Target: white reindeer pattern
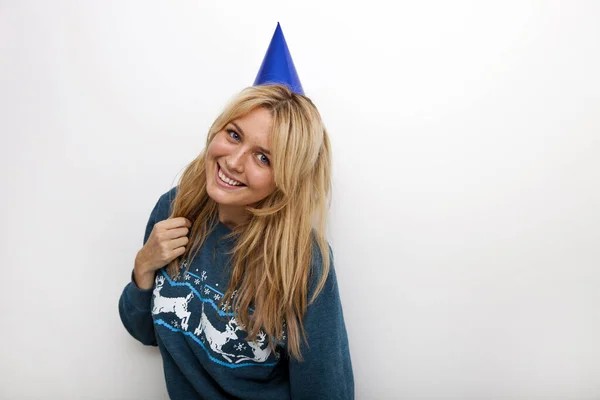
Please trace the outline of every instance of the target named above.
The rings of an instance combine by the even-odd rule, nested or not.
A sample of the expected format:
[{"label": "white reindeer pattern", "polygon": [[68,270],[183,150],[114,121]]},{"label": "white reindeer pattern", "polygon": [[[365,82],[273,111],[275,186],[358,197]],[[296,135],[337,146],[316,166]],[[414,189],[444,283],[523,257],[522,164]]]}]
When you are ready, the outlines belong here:
[{"label": "white reindeer pattern", "polygon": [[181,319],[181,325],[182,329],[187,331],[188,327],[188,323],[191,313],[188,309],[188,305],[190,301],[194,296],[193,292],[191,292],[185,297],[170,298],[161,296],[160,292],[164,285],[165,279],[162,275],[156,278],[156,285],[153,291],[154,301],[154,305],[152,310],[152,314],[167,313],[175,313],[177,317]]},{"label": "white reindeer pattern", "polygon": [[236,318],[231,318],[227,325],[225,331],[219,331],[211,324],[204,311],[204,301],[202,304],[202,311],[200,323],[194,332],[195,335],[199,335],[204,332],[206,338],[212,351],[222,355],[227,361],[232,362],[232,358],[236,357],[236,355],[227,353],[222,350],[222,347],[228,342],[233,339],[234,340],[238,338],[236,331],[240,329],[239,325],[235,319]]},{"label": "white reindeer pattern", "polygon": [[269,346],[263,349],[262,348],[265,342],[266,336],[264,332],[260,331],[257,336],[258,336],[258,341],[250,341],[246,343],[251,347],[253,354],[254,352],[254,357],[242,357],[237,360],[236,363],[239,363],[243,361],[250,360],[257,362],[265,362],[268,358],[271,353],[271,350]]}]

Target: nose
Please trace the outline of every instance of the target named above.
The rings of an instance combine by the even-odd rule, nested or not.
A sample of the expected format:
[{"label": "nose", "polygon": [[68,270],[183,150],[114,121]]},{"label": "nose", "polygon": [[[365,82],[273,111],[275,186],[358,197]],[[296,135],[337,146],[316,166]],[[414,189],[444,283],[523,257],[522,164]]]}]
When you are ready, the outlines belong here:
[{"label": "nose", "polygon": [[231,153],[226,159],[226,164],[229,169],[238,173],[242,173],[244,170],[244,165],[246,153],[246,150],[240,147]]}]

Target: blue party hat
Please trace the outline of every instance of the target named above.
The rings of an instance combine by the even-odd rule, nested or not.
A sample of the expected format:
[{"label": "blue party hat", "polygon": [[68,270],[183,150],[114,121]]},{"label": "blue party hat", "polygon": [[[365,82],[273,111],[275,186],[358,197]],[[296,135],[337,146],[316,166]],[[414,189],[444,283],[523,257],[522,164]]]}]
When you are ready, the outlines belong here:
[{"label": "blue party hat", "polygon": [[281,28],[278,22],[273,36],[253,85],[280,84],[284,84],[292,91],[299,94],[304,95],[304,92],[298,76],[290,53]]}]

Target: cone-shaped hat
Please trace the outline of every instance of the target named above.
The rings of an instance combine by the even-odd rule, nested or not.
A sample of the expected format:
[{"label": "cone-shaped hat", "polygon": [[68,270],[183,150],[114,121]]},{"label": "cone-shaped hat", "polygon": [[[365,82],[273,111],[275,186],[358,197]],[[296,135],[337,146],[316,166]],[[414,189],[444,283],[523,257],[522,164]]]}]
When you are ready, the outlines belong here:
[{"label": "cone-shaped hat", "polygon": [[295,68],[292,58],[279,23],[278,23],[254,83],[254,86],[259,85],[263,85],[273,83],[283,84],[289,87],[293,92],[304,95],[303,89]]}]

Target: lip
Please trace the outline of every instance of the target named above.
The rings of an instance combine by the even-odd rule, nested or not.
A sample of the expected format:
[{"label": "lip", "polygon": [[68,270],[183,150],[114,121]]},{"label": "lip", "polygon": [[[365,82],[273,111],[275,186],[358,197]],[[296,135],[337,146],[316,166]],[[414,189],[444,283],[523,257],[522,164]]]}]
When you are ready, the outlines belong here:
[{"label": "lip", "polygon": [[[217,185],[225,189],[230,190],[239,190],[246,187],[246,185],[241,186],[237,186],[231,185],[223,181],[219,178],[218,174],[221,169],[220,165],[216,162],[217,167],[215,173],[215,181]],[[224,171],[223,173],[227,176],[228,176]]]}]

